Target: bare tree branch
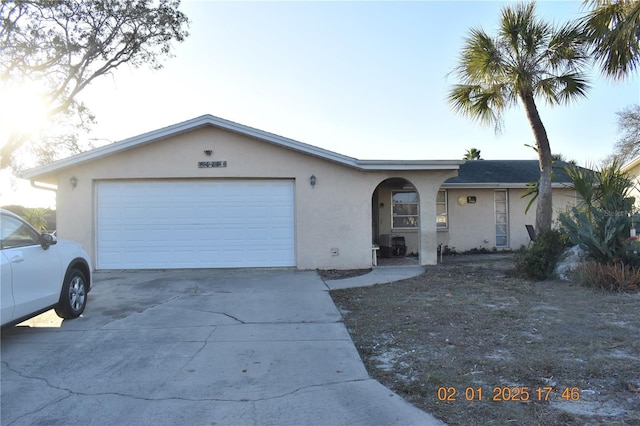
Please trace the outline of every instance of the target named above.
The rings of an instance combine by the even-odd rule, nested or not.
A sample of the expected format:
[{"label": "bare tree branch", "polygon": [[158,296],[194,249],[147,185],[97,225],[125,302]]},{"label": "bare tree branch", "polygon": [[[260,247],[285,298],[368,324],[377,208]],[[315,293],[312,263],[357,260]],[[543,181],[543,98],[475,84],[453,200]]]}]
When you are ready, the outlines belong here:
[{"label": "bare tree branch", "polygon": [[[45,96],[48,107],[48,116],[52,123],[66,125],[69,129],[85,126],[94,118],[85,106],[77,103],[76,98],[94,79],[109,73],[126,63],[136,67],[147,65],[155,69],[161,68],[161,59],[171,56],[172,43],[184,41],[187,36],[188,18],[179,10],[180,0],[14,0],[0,2],[0,39],[4,45],[0,52],[0,91],[12,87],[18,87],[33,81],[40,81],[46,88]],[[28,141],[28,137],[13,132],[0,149],[0,169],[12,165],[14,153]],[[61,138],[44,135],[37,137],[44,144],[58,144]],[[33,152],[52,152],[47,146]],[[64,149],[79,149],[78,143]]]}]

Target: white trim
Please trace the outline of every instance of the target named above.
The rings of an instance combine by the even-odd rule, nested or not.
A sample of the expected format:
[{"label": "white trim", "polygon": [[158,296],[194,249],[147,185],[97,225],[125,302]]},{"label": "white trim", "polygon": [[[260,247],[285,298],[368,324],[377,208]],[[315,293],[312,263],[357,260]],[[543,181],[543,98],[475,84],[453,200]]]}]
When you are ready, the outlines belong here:
[{"label": "white trim", "polygon": [[[495,189],[494,192],[494,236],[496,245],[494,246],[497,248],[508,248],[511,246],[510,241],[510,221],[509,210],[510,212],[509,203],[509,193],[508,189]],[[504,205],[505,203],[505,210],[506,222],[503,224],[506,225],[506,234],[504,235],[506,238],[506,245],[498,245],[497,240],[498,237],[497,230],[498,223],[497,218],[498,213],[497,208],[498,200],[497,202],[496,195],[499,192],[504,192],[505,196]],[[501,200],[500,203],[504,203]]]},{"label": "white trim", "polygon": [[[441,189],[497,189],[495,188],[504,189],[524,189],[528,188],[528,183],[500,183],[496,182],[490,183],[446,183],[446,182],[441,185]],[[552,182],[551,186],[556,189],[569,188],[573,188],[573,185],[570,183]]]},{"label": "white trim", "polygon": [[357,160],[356,158],[355,163],[356,167],[362,170],[437,170],[458,170],[460,165],[464,163],[464,161],[458,160]]},{"label": "white trim", "polygon": [[97,237],[98,233],[99,215],[98,209],[99,197],[99,180],[92,179],[92,203],[93,227],[91,236],[93,244],[93,263],[97,269],[97,267],[99,260],[98,240]]},{"label": "white trim", "polygon": [[[416,231],[420,230],[420,200],[418,190],[414,188],[415,189],[405,189],[391,190],[391,227],[392,231],[397,231],[401,232],[408,231]],[[399,202],[399,204],[416,205],[417,213],[416,215],[395,215],[394,210],[396,203],[394,203],[394,195],[400,193],[415,193],[418,199],[416,203],[403,203]],[[394,219],[397,217],[416,217],[416,226],[412,227],[394,227]]]},{"label": "white trim", "polygon": [[461,160],[361,160],[260,130],[210,115],[205,115],[146,133],[47,164],[29,169],[22,172],[21,177],[29,179],[56,172],[63,169],[81,164],[141,146],[207,126],[213,126],[300,152],[361,170],[458,170],[460,165],[465,162]]},{"label": "white trim", "polygon": [[[448,197],[448,193],[447,189],[441,189],[443,188],[439,189],[437,193],[443,192],[445,196],[445,198],[444,203],[439,203],[437,200],[437,195],[436,196],[436,203],[435,201],[436,209],[436,226],[437,230],[448,230],[449,228],[449,218]],[[445,226],[438,226],[437,217],[438,217],[437,208],[438,204],[444,204],[445,208],[446,220]]]},{"label": "white trim", "polygon": [[640,156],[637,156],[627,162],[621,166],[621,169],[625,171],[628,171],[633,168],[639,165],[640,163]]}]

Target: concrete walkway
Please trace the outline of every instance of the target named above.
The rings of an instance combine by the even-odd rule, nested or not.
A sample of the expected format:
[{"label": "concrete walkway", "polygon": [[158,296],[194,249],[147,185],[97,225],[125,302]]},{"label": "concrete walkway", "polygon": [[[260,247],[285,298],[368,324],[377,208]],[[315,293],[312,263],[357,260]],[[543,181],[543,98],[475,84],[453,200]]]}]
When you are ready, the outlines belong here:
[{"label": "concrete walkway", "polygon": [[[315,272],[286,270],[191,270],[187,271],[99,272],[83,318],[61,322],[51,311],[28,322],[29,327],[17,327],[2,331],[1,360],[1,424],[7,426],[44,424],[89,425],[441,425],[438,420],[408,403],[368,375],[324,283]],[[374,281],[397,276],[401,271],[376,271],[369,277]]]},{"label": "concrete walkway", "polygon": [[423,273],[425,269],[421,266],[390,266],[388,267],[376,267],[370,272],[366,274],[350,278],[335,280],[325,280],[325,282],[330,289],[339,289],[368,286],[378,284],[388,283],[414,277]]}]

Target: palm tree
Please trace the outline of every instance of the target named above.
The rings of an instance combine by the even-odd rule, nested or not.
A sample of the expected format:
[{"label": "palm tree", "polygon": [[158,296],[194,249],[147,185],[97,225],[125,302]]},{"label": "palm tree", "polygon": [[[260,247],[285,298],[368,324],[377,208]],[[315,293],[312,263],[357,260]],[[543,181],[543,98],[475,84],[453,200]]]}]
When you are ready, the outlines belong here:
[{"label": "palm tree", "polygon": [[481,151],[476,149],[477,148],[475,148],[468,149],[463,158],[463,160],[481,160]]},{"label": "palm tree", "polygon": [[43,231],[47,229],[48,223],[46,219],[46,215],[48,214],[49,210],[44,208],[26,208],[24,211],[24,219],[28,222],[35,228],[40,231]]},{"label": "palm tree", "polygon": [[552,154],[552,162],[555,163],[563,163],[574,166],[577,166],[577,162],[575,160],[571,160],[567,159],[564,155],[560,153],[555,153],[557,154]]},{"label": "palm tree", "polygon": [[588,59],[583,35],[575,24],[567,24],[561,27],[556,27],[541,21],[535,17],[535,3],[505,6],[502,10],[497,36],[492,38],[481,29],[472,29],[466,39],[455,71],[462,83],[453,87],[447,98],[455,111],[485,124],[494,124],[497,132],[502,126],[503,112],[521,101],[534,134],[541,172],[536,217],[536,231],[541,232],[551,229],[552,207],[551,181],[552,175],[552,157],[547,133],[539,114],[535,99],[542,98],[549,105],[567,104],[585,95],[589,86],[583,71]]},{"label": "palm tree", "polygon": [[622,79],[636,69],[640,63],[640,0],[585,0],[584,5],[591,5],[592,9],[581,22],[584,26],[584,30],[589,40],[592,44],[592,52],[596,61],[601,67],[602,73],[614,79]]}]

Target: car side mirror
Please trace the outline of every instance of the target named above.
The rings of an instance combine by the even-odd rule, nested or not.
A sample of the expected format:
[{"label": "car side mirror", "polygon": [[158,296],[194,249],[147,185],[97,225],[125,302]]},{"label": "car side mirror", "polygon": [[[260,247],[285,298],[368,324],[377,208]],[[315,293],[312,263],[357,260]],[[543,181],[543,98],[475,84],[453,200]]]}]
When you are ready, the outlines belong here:
[{"label": "car side mirror", "polygon": [[57,241],[56,237],[50,234],[46,233],[42,233],[40,236],[40,242],[43,249],[46,250],[52,245],[56,245]]}]

